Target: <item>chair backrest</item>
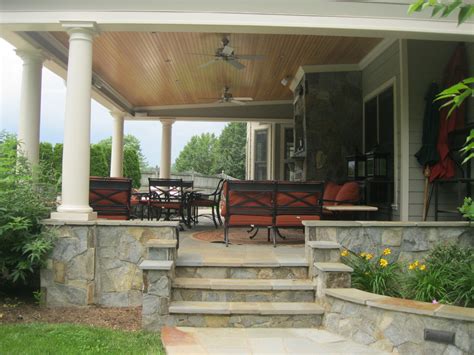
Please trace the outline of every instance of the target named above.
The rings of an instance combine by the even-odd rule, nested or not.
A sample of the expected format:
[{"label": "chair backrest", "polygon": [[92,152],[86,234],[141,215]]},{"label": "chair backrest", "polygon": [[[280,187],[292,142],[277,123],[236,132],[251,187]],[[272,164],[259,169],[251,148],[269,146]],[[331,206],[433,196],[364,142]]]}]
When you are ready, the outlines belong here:
[{"label": "chair backrest", "polygon": [[322,198],[324,191],[324,182],[293,182],[281,181],[276,184],[275,211],[276,215],[321,215],[322,211]]},{"label": "chair backrest", "polygon": [[89,203],[93,210],[98,213],[98,217],[102,218],[124,220],[130,219],[130,204],[132,184],[132,180],[125,178],[97,177],[90,177],[89,199]]},{"label": "chair backrest", "polygon": [[157,200],[171,202],[182,202],[183,198],[183,186],[188,184],[181,179],[150,178],[149,179],[149,192],[150,200]]},{"label": "chair backrest", "polygon": [[273,200],[275,189],[275,182],[271,181],[251,181],[229,180],[226,182],[225,193],[225,205],[222,212],[223,215],[259,215],[272,216],[274,211]]}]

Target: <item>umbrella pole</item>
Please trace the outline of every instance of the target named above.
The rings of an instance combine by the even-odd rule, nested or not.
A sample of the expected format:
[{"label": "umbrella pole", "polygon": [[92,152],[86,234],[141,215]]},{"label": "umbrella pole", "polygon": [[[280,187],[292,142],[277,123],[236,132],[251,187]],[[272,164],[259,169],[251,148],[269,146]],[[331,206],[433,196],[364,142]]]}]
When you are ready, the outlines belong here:
[{"label": "umbrella pole", "polygon": [[429,191],[429,178],[431,174],[430,166],[426,165],[423,172],[424,174],[425,179],[424,190],[423,209],[423,221],[426,221],[427,217],[428,210],[429,204],[428,189]]}]

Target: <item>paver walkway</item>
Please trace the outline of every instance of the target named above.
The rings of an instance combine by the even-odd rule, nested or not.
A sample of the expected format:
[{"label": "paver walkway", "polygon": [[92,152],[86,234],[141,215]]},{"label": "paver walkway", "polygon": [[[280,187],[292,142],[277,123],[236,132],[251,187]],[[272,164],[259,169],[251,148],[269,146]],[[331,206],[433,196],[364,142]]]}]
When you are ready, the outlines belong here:
[{"label": "paver walkway", "polygon": [[230,355],[234,354],[247,355],[269,354],[273,355],[288,354],[296,355],[313,354],[317,355],[321,354],[388,354],[356,343],[324,330],[314,329],[262,328],[202,328],[180,327],[164,327],[162,331],[162,341],[168,355]]}]

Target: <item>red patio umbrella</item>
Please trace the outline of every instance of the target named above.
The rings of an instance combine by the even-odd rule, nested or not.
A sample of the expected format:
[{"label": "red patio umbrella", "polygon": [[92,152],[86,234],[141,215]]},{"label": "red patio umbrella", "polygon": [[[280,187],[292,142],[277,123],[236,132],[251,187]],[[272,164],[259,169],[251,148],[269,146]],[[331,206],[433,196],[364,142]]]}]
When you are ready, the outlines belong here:
[{"label": "red patio umbrella", "polygon": [[[441,110],[440,117],[439,132],[437,146],[440,160],[431,168],[430,183],[437,179],[448,179],[454,177],[455,173],[455,164],[449,156],[448,134],[454,130],[464,127],[465,106],[464,104],[453,112],[448,119],[449,107]],[[450,59],[450,60],[444,71],[443,85],[443,89],[447,88],[466,78],[468,74],[467,69],[466,51],[463,43],[459,43]]]}]

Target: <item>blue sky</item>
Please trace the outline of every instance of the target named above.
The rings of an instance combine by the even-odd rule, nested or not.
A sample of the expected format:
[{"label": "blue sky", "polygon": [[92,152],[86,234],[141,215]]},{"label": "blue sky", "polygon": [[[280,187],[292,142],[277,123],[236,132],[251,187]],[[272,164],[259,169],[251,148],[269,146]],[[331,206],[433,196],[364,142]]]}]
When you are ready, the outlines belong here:
[{"label": "blue sky", "polygon": [[[0,38],[0,130],[17,133],[19,109],[22,63],[21,59],[15,54],[14,48],[7,42]],[[41,123],[40,140],[55,143],[63,142],[64,117],[66,88],[64,80],[47,69],[43,67],[41,110]],[[125,121],[125,134],[134,134],[141,142],[142,150],[150,165],[159,165],[161,145],[161,122],[129,122]],[[176,122],[173,126],[172,149],[172,161],[174,161],[181,150],[193,135],[209,132],[219,135],[226,123],[208,122]],[[112,119],[107,109],[92,99],[91,108],[91,143],[97,142],[112,135]]]}]

